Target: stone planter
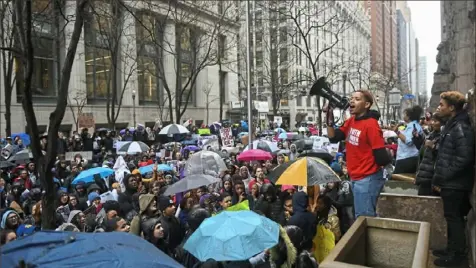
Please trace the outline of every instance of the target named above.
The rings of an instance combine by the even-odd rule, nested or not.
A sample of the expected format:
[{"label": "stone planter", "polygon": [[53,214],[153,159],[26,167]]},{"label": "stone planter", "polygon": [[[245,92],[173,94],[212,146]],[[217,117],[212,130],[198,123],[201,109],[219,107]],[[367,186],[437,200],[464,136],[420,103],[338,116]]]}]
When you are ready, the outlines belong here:
[{"label": "stone planter", "polygon": [[429,247],[430,228],[430,224],[426,222],[407,221],[394,219],[382,218],[359,217],[349,230],[341,239],[325,260],[320,264],[319,268],[355,268],[359,267],[388,268],[422,268],[427,267]]}]

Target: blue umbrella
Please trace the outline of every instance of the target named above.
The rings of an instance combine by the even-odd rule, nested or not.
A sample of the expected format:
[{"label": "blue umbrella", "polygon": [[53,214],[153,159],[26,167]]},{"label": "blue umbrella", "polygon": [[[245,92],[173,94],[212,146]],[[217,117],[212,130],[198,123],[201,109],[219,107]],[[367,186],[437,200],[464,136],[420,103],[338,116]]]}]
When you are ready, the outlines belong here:
[{"label": "blue umbrella", "polygon": [[278,139],[282,139],[286,140],[287,138],[287,134],[285,131],[284,133],[280,133],[278,136]]},{"label": "blue umbrella", "polygon": [[98,268],[109,267],[160,267],[167,268],[184,267],[158,249],[152,244],[143,239],[138,236],[122,232],[92,233],[41,231],[34,234],[12,242],[2,246],[1,258],[2,262],[2,267],[18,267],[20,261],[24,261],[27,267],[47,268],[78,267]]},{"label": "blue umbrella", "polygon": [[[153,171],[154,164],[152,164],[150,165],[144,166],[139,168],[139,170],[140,174],[144,174],[149,173]],[[159,164],[157,170],[160,171],[172,171],[173,169],[169,165],[163,164]]]},{"label": "blue umbrella", "polygon": [[257,214],[251,211],[237,211],[239,212],[224,211],[213,217],[206,219],[185,243],[184,248],[186,250],[201,261],[205,261],[211,258],[217,261],[237,261],[246,260],[259,253],[276,245],[279,240],[279,225],[273,221]]},{"label": "blue umbrella", "polygon": [[73,181],[72,183],[73,185],[78,183],[78,182],[82,181],[86,183],[93,182],[94,180],[94,175],[98,174],[103,178],[111,175],[114,174],[114,170],[109,168],[99,167],[95,167],[97,168],[93,168],[82,171]]},{"label": "blue umbrella", "polygon": [[237,135],[240,139],[243,135],[244,136],[248,135],[248,132],[241,132]]},{"label": "blue umbrella", "polygon": [[201,149],[200,147],[193,145],[189,145],[185,147],[182,149],[182,153],[185,150],[196,152],[194,151],[200,151]]},{"label": "blue umbrella", "polygon": [[274,132],[281,133],[285,132],[283,133],[287,132],[282,128],[277,128],[273,130],[275,131]]}]

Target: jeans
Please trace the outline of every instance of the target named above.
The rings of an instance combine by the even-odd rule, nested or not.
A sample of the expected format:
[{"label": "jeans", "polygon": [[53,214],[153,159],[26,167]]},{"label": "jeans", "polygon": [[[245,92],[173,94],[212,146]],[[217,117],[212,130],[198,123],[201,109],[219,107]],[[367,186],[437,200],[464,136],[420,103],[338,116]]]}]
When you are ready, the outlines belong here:
[{"label": "jeans", "polygon": [[467,215],[471,207],[469,197],[470,192],[466,191],[448,189],[442,188],[440,194],[443,202],[444,214],[445,219],[447,223],[447,234],[448,238],[447,243],[447,250],[452,253],[457,254],[464,254],[466,249],[466,245],[465,226],[466,225],[464,217]]},{"label": "jeans", "polygon": [[357,181],[352,181],[352,188],[354,197],[354,201],[355,219],[360,216],[369,216],[373,217],[377,216],[376,213],[376,208],[377,200],[384,185],[385,181],[383,177],[383,170],[381,169],[375,173]]}]

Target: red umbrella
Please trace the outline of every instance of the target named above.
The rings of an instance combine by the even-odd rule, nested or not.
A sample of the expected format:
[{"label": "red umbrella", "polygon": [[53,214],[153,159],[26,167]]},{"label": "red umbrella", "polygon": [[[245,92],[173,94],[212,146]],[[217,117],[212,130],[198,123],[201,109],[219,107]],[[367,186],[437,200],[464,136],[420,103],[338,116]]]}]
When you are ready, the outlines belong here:
[{"label": "red umbrella", "polygon": [[272,155],[268,152],[258,149],[250,149],[252,150],[247,150],[239,154],[237,158],[238,161],[254,161],[267,160],[271,160],[273,159]]}]

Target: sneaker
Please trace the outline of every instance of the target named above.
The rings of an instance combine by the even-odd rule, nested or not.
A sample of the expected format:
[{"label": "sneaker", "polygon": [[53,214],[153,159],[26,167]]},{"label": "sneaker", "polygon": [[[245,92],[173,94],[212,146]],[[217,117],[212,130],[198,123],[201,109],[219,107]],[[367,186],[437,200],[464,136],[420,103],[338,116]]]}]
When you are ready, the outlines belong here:
[{"label": "sneaker", "polygon": [[467,262],[467,258],[460,256],[456,256],[452,255],[454,256],[443,258],[439,258],[434,261],[434,265],[438,267],[469,267]]},{"label": "sneaker", "polygon": [[449,254],[446,248],[445,249],[441,249],[433,250],[432,253],[435,257],[447,257]]}]

